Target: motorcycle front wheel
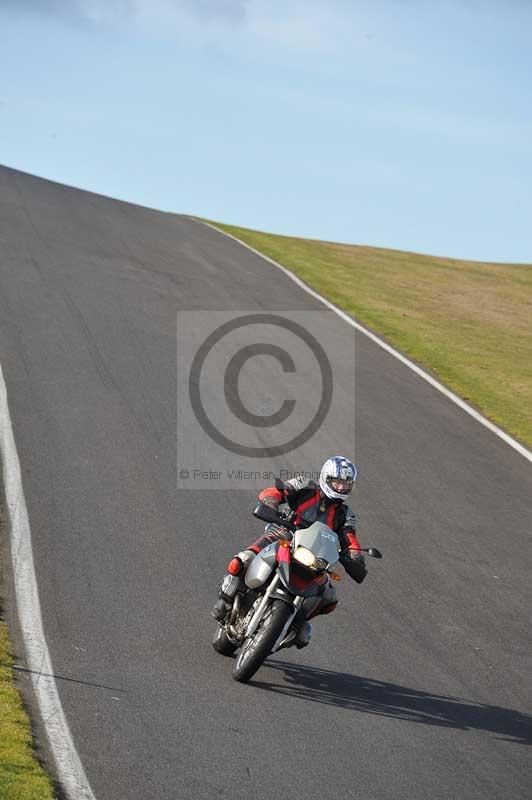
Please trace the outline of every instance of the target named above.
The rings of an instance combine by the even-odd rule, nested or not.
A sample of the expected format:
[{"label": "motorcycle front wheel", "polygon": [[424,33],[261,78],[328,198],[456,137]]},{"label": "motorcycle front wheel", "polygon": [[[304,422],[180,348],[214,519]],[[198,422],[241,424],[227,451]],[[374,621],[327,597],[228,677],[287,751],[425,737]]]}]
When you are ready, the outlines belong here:
[{"label": "motorcycle front wheel", "polygon": [[253,636],[246,640],[234,663],[232,675],[237,682],[248,682],[264,662],[281,633],[293,611],[292,606],[281,600],[274,600],[264,616],[257,630]]}]

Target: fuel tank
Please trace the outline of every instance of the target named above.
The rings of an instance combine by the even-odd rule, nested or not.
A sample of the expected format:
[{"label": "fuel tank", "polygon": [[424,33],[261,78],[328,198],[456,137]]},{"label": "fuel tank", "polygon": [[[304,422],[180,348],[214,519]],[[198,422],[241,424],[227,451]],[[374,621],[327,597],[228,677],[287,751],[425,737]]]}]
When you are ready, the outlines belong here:
[{"label": "fuel tank", "polygon": [[247,586],[251,589],[256,589],[263,585],[270,575],[276,563],[276,551],[277,543],[272,543],[266,547],[258,554],[253,558],[246,571],[244,579]]}]

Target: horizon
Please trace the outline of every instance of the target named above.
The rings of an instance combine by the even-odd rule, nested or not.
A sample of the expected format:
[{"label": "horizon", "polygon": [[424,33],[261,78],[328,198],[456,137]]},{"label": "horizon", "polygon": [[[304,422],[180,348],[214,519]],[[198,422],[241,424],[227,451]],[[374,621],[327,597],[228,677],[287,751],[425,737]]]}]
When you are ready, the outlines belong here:
[{"label": "horizon", "polygon": [[214,220],[184,212],[170,211],[154,206],[145,205],[122,197],[109,195],[82,187],[54,180],[41,175],[24,171],[6,164],[0,164],[0,168],[6,168],[39,179],[115,201],[137,206],[161,213],[192,218],[216,226],[217,224],[240,228],[263,234],[326,244],[391,252],[398,252],[437,260],[454,261],[466,263],[490,264],[499,265],[532,267],[532,262],[523,262],[501,261],[457,258],[449,255],[411,250],[407,250],[395,247],[384,247],[362,242],[336,241],[314,237],[305,237],[257,228],[249,228],[229,220]]}]

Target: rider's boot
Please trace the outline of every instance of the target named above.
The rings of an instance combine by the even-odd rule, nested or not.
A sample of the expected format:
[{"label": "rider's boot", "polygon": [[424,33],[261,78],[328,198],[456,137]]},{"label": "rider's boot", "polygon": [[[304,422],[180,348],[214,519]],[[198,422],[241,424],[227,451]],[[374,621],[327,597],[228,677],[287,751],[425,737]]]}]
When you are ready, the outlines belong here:
[{"label": "rider's boot", "polygon": [[243,577],[250,562],[255,555],[252,551],[244,550],[237,554],[229,563],[228,567],[229,571],[224,577],[219,588],[219,598],[214,605],[212,614],[219,622],[223,622],[232,608],[235,594],[238,590],[243,588]]},{"label": "rider's boot", "polygon": [[336,593],[332,598],[330,593],[326,596],[325,603],[323,599],[316,605],[316,601],[312,598],[308,598],[304,602],[300,612],[296,616],[291,628],[296,631],[295,639],[290,643],[293,644],[299,649],[307,646],[310,642],[312,634],[312,626],[308,619],[320,614],[327,614],[334,610],[337,604],[336,597]]}]

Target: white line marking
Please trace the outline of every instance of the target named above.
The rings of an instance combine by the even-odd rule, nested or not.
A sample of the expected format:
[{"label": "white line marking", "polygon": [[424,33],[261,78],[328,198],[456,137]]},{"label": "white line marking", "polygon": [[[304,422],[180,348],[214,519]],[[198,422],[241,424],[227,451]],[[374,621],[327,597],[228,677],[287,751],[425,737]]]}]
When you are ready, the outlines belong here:
[{"label": "white line marking", "polygon": [[290,270],[252,247],[236,237],[211,224],[193,217],[187,217],[198,223],[204,225],[233,240],[276,267],[284,273],[301,288],[328,307],[346,322],[372,340],[380,347],[392,355],[481,424],[501,439],[526,459],[532,463],[532,452],[506,433],[425,371],[355,320],[346,313],[312,289]]},{"label": "white line marking", "polygon": [[27,662],[41,717],[43,721],[56,765],[58,777],[70,800],[95,800],[73,741],[57,691],[51,660],[44,633],[31,542],[31,533],[21,477],[20,464],[16,448],[8,406],[6,386],[0,364],[0,460],[2,464],[7,512],[10,531],[12,560],[18,616],[26,651]]}]

